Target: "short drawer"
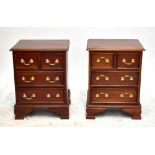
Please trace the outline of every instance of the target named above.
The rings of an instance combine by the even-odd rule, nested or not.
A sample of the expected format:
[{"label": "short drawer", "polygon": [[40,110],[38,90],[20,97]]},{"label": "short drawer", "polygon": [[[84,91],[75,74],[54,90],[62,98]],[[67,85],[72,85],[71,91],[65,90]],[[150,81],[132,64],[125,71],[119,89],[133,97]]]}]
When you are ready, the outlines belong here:
[{"label": "short drawer", "polygon": [[60,103],[64,103],[64,89],[60,88],[18,88],[16,96],[17,98],[17,102],[21,104],[24,103],[44,103],[42,104],[47,103],[55,103],[53,104]]},{"label": "short drawer", "polygon": [[23,72],[21,71],[16,73],[16,80],[17,86],[63,86],[64,84],[64,72],[58,71],[43,71],[45,72],[39,71],[33,71],[29,72],[27,71]]},{"label": "short drawer", "polygon": [[61,54],[54,53],[56,54],[52,53],[52,54],[50,53],[48,54],[41,54],[41,68],[44,69],[64,69],[65,65],[65,54],[61,53]]},{"label": "short drawer", "polygon": [[91,91],[91,102],[94,103],[123,103],[127,104],[128,103],[132,103],[136,102],[137,96],[137,89],[135,88],[92,88]]},{"label": "short drawer", "polygon": [[114,54],[112,53],[99,53],[97,54],[92,54],[91,57],[91,62],[92,66],[90,67],[95,68],[109,69],[113,69],[114,65],[114,60],[113,62],[114,56]]},{"label": "short drawer", "polygon": [[131,72],[127,71],[121,72],[116,71],[108,72],[104,71],[106,72],[94,72],[96,71],[92,72],[91,83],[91,85],[137,85],[138,83],[138,72]]},{"label": "short drawer", "polygon": [[31,53],[27,54],[29,53],[18,53],[20,54],[15,54],[14,57],[14,64],[16,69],[38,69],[38,54],[33,53],[29,54]]},{"label": "short drawer", "polygon": [[139,67],[139,56],[140,58],[139,53],[118,53],[117,60],[117,68],[120,69],[138,69]]}]

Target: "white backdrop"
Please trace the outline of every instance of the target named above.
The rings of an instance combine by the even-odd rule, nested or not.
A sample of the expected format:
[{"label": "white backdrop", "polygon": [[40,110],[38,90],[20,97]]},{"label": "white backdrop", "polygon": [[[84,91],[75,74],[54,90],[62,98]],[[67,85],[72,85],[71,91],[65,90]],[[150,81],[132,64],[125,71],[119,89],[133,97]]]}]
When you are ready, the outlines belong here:
[{"label": "white backdrop", "polygon": [[[5,96],[4,92],[6,88],[9,92],[14,92],[13,66],[12,59],[12,54],[9,50],[18,40],[23,39],[69,39],[70,43],[68,63],[69,71],[68,70],[69,87],[71,90],[71,100],[74,105],[78,104],[78,100],[82,98],[82,102],[86,103],[86,97],[88,82],[88,52],[86,51],[87,41],[88,39],[99,38],[134,39],[138,39],[142,44],[146,50],[143,55],[142,81],[141,82],[141,103],[143,107],[144,111],[143,116],[144,119],[152,116],[152,120],[149,121],[149,124],[155,126],[155,117],[153,118],[155,112],[153,102],[155,101],[154,90],[155,81],[154,79],[155,75],[154,71],[155,61],[155,28],[75,28],[77,27],[69,28],[32,28],[0,28],[0,84],[1,96]],[[12,98],[10,102],[5,101],[5,100],[0,103],[0,106],[10,105],[14,105],[15,98],[14,93],[12,93]],[[84,107],[83,108],[83,112],[85,111]],[[84,119],[84,113],[82,115]]]},{"label": "white backdrop", "polygon": [[[85,154],[93,155],[96,154],[117,154],[124,155],[124,151],[127,155],[136,154],[148,154],[155,155],[154,143],[155,135],[154,128],[149,128],[148,126],[155,126],[155,100],[153,88],[154,84],[154,72],[150,70],[154,68],[154,56],[155,38],[154,28],[143,28],[148,27],[155,26],[154,13],[155,0],[108,0],[80,0],[76,1],[70,0],[65,1],[59,0],[27,0],[23,1],[19,0],[0,0],[0,27],[18,27],[23,26],[44,27],[101,27],[92,29],[70,28],[59,28],[55,29],[37,28],[18,28],[10,29],[0,28],[0,126],[5,126],[9,125],[16,126],[16,128],[0,128],[0,147],[1,145],[0,153],[5,155],[12,154],[20,155],[34,154],[40,155],[44,154],[48,155],[52,153],[74,155]],[[84,76],[79,76],[79,78],[83,77],[83,86],[79,87],[77,83],[72,82],[73,76],[73,66],[79,67],[74,60],[69,67],[70,89],[72,86],[72,100],[71,109],[75,109],[71,115],[71,119],[64,121],[57,119],[56,122],[60,124],[55,125],[54,118],[50,116],[48,120],[44,115],[38,118],[38,124],[33,120],[34,116],[29,119],[25,119],[22,121],[14,121],[13,108],[9,108],[14,102],[12,63],[11,53],[7,50],[21,38],[59,38],[66,37],[71,38],[71,47],[69,52],[70,62],[75,52],[80,58],[80,62],[85,66],[79,69],[77,73],[81,72]],[[85,119],[84,115],[85,107],[77,117],[79,121],[79,117],[83,116],[82,121],[74,123],[74,126],[88,123],[94,127],[96,122],[104,128],[62,128],[62,126],[68,124],[76,113],[75,105],[78,105],[77,99],[81,91],[84,94],[81,103],[85,103],[87,84],[87,69],[85,61],[87,60],[87,52],[85,52],[87,37],[94,38],[138,38],[146,49],[144,53],[143,62],[142,78],[141,101],[143,107],[142,120],[138,121],[132,121],[129,117],[114,115],[110,116],[110,114],[102,116],[90,121]],[[49,121],[53,125],[61,127],[59,128],[17,128],[20,126],[25,126],[29,123],[29,126],[48,126]],[[103,27],[121,27],[129,27],[127,28],[100,28]],[[122,126],[133,126],[133,128],[122,128]],[[5,91],[10,91],[7,98]],[[119,128],[113,128],[113,126],[121,126]],[[104,127],[112,126],[110,129]],[[143,128],[138,126],[147,126]],[[140,28],[132,28],[133,27],[142,27]],[[12,112],[11,116],[8,114]],[[76,92],[73,88],[77,90]]]}]

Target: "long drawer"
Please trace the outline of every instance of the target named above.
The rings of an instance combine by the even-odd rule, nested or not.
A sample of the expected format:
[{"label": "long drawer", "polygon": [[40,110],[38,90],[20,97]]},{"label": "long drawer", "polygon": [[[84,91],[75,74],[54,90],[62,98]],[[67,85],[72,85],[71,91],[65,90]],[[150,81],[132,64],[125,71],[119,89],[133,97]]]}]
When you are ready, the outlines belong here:
[{"label": "long drawer", "polygon": [[137,88],[129,88],[131,87],[127,88],[128,87],[124,88],[92,88],[91,91],[91,103],[100,103],[98,104],[103,103],[126,103],[124,104],[131,103],[136,103],[137,95]]},{"label": "long drawer", "polygon": [[64,72],[58,71],[18,71],[16,74],[16,82],[17,86],[63,86],[64,84]]},{"label": "long drawer", "polygon": [[110,85],[137,85],[138,83],[138,72],[134,72],[126,71],[122,72],[118,71],[107,71],[109,72],[103,71],[104,72],[100,71],[101,72],[97,71],[93,71],[95,72],[92,72],[91,77],[91,85],[107,85],[105,86]]},{"label": "long drawer", "polygon": [[64,103],[65,98],[64,95],[65,95],[64,93],[64,89],[62,88],[18,88],[16,93],[17,101],[18,103],[23,104],[32,104],[39,103],[37,104],[41,103],[43,104],[48,103],[57,104]]}]

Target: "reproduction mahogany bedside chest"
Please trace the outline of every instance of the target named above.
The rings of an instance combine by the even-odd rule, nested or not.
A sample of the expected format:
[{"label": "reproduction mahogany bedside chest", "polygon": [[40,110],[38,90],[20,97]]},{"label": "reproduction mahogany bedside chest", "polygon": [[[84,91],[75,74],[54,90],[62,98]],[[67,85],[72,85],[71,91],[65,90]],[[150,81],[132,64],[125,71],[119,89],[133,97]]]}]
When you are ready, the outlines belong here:
[{"label": "reproduction mahogany bedside chest", "polygon": [[69,48],[69,40],[20,40],[17,44],[10,49],[13,53],[14,71],[15,86],[16,96],[16,103],[14,109],[15,119],[23,119],[25,115],[35,110],[40,109],[46,109],[60,115],[61,118],[68,119],[69,117],[70,90],[68,90],[67,77],[67,61],[68,57],[67,52]]},{"label": "reproduction mahogany bedside chest", "polygon": [[89,52],[89,77],[88,92],[86,112],[86,119],[94,119],[96,114],[104,111],[108,108],[118,108],[127,113],[131,115],[133,119],[141,119],[141,114],[140,93],[141,70],[142,60],[142,54],[144,50],[143,46],[142,46],[138,40],[134,39],[89,39],[87,45],[87,49]]}]

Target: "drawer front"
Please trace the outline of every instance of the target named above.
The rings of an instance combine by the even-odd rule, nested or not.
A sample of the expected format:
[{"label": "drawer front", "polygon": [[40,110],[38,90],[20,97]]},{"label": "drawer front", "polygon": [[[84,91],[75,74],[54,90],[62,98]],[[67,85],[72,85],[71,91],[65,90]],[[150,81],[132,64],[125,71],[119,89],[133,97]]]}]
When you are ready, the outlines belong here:
[{"label": "drawer front", "polygon": [[139,67],[139,54],[137,53],[119,53],[117,59],[117,68],[120,69],[138,69]]},{"label": "drawer front", "polygon": [[64,74],[63,72],[55,71],[49,71],[51,72],[46,71],[42,72],[41,71],[35,72],[37,71],[33,71],[31,72],[17,72],[16,76],[16,80],[17,86],[63,86],[64,84]]},{"label": "drawer front", "polygon": [[64,69],[65,61],[65,54],[56,54],[52,53],[52,54],[50,53],[48,54],[41,54],[41,68],[44,69]]},{"label": "drawer front", "polygon": [[55,103],[53,104],[60,103],[64,103],[64,89],[60,88],[18,88],[17,93],[17,102],[21,104],[27,103],[28,104],[32,103],[36,104],[43,103],[41,104],[48,103]]},{"label": "drawer front", "polygon": [[136,102],[137,96],[137,89],[135,88],[92,88],[91,91],[91,102],[94,103],[126,103],[124,104],[128,103],[132,103]]},{"label": "drawer front", "polygon": [[91,55],[92,63],[91,61],[92,67],[92,68],[96,68],[109,69],[113,69],[114,65],[113,58],[114,60],[114,54],[110,53],[106,54],[107,53],[101,54],[102,53],[98,54],[93,54]]},{"label": "drawer front", "polygon": [[19,54],[15,54],[14,60],[15,64],[15,68],[18,69],[38,69],[38,54],[33,53],[29,54],[25,53],[21,53]]},{"label": "drawer front", "polygon": [[92,72],[91,83],[93,85],[137,85],[138,83],[138,72]]}]

